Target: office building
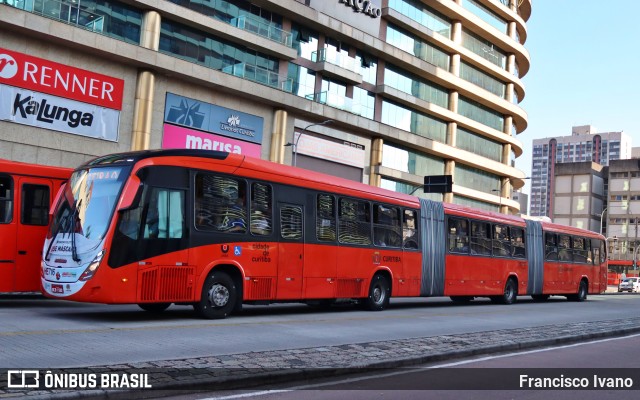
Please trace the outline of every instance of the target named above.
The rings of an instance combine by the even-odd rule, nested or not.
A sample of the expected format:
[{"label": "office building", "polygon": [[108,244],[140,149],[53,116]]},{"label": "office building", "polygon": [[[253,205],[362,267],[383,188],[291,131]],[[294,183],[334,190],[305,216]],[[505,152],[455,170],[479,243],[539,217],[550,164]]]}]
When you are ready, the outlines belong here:
[{"label": "office building", "polygon": [[588,125],[586,126],[576,126],[572,128],[572,135],[537,139],[533,141],[533,146],[530,203],[530,215],[535,216],[547,216],[555,220],[554,209],[554,188],[558,186],[554,182],[555,170],[558,164],[576,162],[594,162],[605,166],[609,165],[611,160],[626,159],[631,157],[631,137],[623,132],[616,132],[598,133],[595,127]]},{"label": "office building", "polygon": [[0,158],[54,165],[75,166],[98,155],[132,150],[162,148],[192,148],[229,151],[320,171],[407,193],[422,184],[424,175],[453,175],[453,193],[434,195],[436,199],[505,212],[517,212],[520,204],[509,197],[512,190],[523,186],[525,174],[514,166],[523,146],[516,136],[527,128],[527,114],[519,105],[526,94],[522,80],[530,69],[530,57],[524,45],[528,35],[526,23],[531,14],[532,0],[254,0],[123,0],[0,0]]}]

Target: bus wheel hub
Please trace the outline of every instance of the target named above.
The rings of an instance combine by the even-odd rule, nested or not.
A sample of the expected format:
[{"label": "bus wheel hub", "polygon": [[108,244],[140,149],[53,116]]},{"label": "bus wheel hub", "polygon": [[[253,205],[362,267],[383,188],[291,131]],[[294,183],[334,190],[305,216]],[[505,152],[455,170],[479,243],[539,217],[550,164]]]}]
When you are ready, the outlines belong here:
[{"label": "bus wheel hub", "polygon": [[228,303],[230,294],[228,290],[225,286],[218,284],[214,284],[209,292],[209,301],[216,307],[223,307]]}]

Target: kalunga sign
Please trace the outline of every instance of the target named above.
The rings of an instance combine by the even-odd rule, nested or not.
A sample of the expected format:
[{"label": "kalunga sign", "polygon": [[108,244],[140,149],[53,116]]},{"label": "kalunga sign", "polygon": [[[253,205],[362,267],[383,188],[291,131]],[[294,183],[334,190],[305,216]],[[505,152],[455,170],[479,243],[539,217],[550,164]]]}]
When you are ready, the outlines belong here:
[{"label": "kalunga sign", "polygon": [[11,86],[0,84],[0,120],[22,124],[105,140],[118,141],[118,128],[120,111],[108,108],[67,99],[60,97],[36,92]]},{"label": "kalunga sign", "polygon": [[0,48],[0,84],[4,84],[30,90],[117,110],[121,110],[123,97],[124,81],[120,79],[69,66],[6,49]]}]

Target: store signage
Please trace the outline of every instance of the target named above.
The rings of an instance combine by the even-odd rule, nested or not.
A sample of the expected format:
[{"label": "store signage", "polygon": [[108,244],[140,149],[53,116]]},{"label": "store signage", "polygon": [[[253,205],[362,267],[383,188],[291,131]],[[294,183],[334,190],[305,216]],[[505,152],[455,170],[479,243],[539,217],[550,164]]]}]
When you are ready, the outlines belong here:
[{"label": "store signage", "polygon": [[171,93],[167,93],[166,100],[164,121],[175,125],[179,125],[238,139],[258,144],[262,144],[264,118],[211,104]]},{"label": "store signage", "polygon": [[343,3],[345,6],[349,6],[353,8],[355,12],[362,13],[369,16],[373,18],[379,18],[381,15],[381,9],[374,4],[370,1],[364,0],[339,0],[339,3]]},{"label": "store signage", "polygon": [[0,83],[0,120],[10,121],[16,123],[94,138],[114,141],[118,141],[119,111],[109,108],[81,102],[60,97],[6,85]]},{"label": "store signage", "polygon": [[18,87],[90,104],[117,110],[122,110],[124,80],[69,66],[6,49],[0,48],[0,84]]},{"label": "store signage", "polygon": [[212,134],[179,126],[168,124],[164,124],[163,135],[162,148],[201,149],[199,150],[221,151],[245,155],[260,158],[261,156],[261,146],[243,141],[237,140],[227,137]]},{"label": "store signage", "polygon": [[300,133],[296,132],[294,138],[294,143],[297,143],[296,150],[298,153],[333,162],[360,168],[364,168],[365,158],[365,151],[363,147],[347,142],[339,143],[304,134],[300,136]]},{"label": "store signage", "polygon": [[342,22],[348,26],[363,32],[376,38],[380,36],[381,16],[382,12],[381,4],[381,0],[335,0],[331,1],[323,0],[307,0],[309,7],[325,15]]}]

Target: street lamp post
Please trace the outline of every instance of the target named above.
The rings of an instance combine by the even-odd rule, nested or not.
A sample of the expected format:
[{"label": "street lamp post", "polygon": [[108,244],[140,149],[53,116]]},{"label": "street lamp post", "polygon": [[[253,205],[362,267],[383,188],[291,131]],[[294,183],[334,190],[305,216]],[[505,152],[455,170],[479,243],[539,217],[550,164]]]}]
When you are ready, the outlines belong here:
[{"label": "street lamp post", "polygon": [[602,212],[601,214],[600,231],[601,236],[603,232],[603,222],[604,214],[607,210],[607,207],[605,207]]},{"label": "street lamp post", "polygon": [[304,128],[302,130],[295,139],[293,143],[289,142],[284,145],[285,146],[290,146],[292,147],[293,159],[293,166],[297,166],[297,149],[298,143],[300,139],[303,135],[310,127],[324,125],[334,122],[334,121],[330,119],[319,123],[315,123],[308,125]]},{"label": "street lamp post", "polygon": [[[499,212],[502,212],[502,200],[503,196],[502,195],[502,191],[504,187],[506,184],[511,182],[511,178],[506,178],[501,184],[500,189],[492,189],[491,192],[497,192],[499,197]],[[524,177],[523,180],[527,180],[532,178],[531,177]]]}]

